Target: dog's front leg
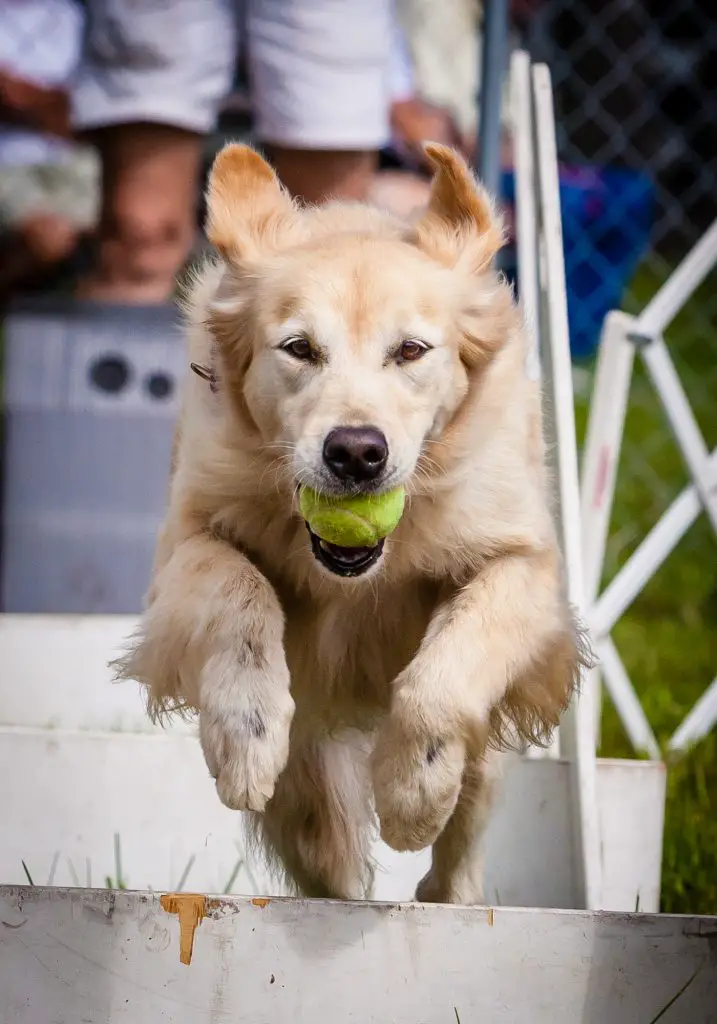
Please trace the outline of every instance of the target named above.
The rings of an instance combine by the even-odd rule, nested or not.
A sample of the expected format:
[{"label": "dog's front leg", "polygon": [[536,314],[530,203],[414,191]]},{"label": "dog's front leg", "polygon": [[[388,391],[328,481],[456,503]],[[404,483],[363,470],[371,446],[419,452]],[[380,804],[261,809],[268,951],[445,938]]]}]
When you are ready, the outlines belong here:
[{"label": "dog's front leg", "polygon": [[518,736],[546,735],[556,723],[576,684],[582,659],[570,610],[562,598],[556,554],[552,552],[507,555],[493,559],[479,574],[436,611],[417,654],[395,682],[390,713],[380,731],[372,762],[375,797],[383,839],[396,850],[419,849],[431,844],[442,831],[456,806],[468,759],[480,759],[491,733],[508,718]]},{"label": "dog's front leg", "polygon": [[209,534],[199,534],[180,541],[158,570],[152,584],[151,601],[132,651],[119,665],[119,675],[140,681],[148,687],[150,710],[157,714],[183,706],[199,710],[200,739],[210,772],[215,778],[220,800],[231,808],[261,811],[272,795],[275,783],[287,760],[290,726],[294,709],[283,643],[284,616],[277,596],[268,581],[247,558],[231,546]]}]

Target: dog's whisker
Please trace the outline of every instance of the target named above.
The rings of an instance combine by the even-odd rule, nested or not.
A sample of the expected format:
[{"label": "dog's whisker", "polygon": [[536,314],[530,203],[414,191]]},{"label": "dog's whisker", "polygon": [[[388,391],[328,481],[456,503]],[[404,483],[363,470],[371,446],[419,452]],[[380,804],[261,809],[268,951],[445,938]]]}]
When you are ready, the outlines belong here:
[{"label": "dog's whisker", "polygon": [[279,451],[294,454],[296,450],[296,446],[292,443],[288,442],[267,442],[262,445],[263,450],[272,451],[270,452]]},{"label": "dog's whisker", "polygon": [[280,460],[276,461],[265,467],[259,478],[259,487],[261,490],[268,473],[273,472],[274,476],[273,481],[274,489],[279,493],[280,489],[281,475],[286,471],[289,478],[291,473],[287,471],[287,467],[282,464]]}]

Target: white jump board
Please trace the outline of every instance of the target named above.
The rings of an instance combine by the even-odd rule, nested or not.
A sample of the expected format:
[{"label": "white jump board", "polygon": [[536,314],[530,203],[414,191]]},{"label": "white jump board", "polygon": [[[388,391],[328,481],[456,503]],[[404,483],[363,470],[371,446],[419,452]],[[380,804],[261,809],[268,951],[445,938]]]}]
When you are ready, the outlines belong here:
[{"label": "white jump board", "polygon": [[[3,824],[0,852],[0,880],[8,884],[25,882],[24,860],[35,884],[45,884],[53,870],[53,884],[102,884],[107,876],[115,878],[114,835],[120,836],[123,879],[130,888],[174,889],[192,857],[192,866],[183,888],[223,892],[243,851],[241,816],[225,809],[218,801],[195,737],[182,735],[143,735],[0,728],[0,808]],[[571,870],[568,765],[564,762],[515,759],[490,824],[486,844],[486,900],[494,905],[572,907],[577,899]],[[611,909],[658,909],[662,815],[663,770],[648,763],[600,762],[598,781],[604,836],[605,905]],[[429,852],[398,855],[379,842],[373,850],[378,864],[373,895],[379,899],[410,900],[429,862]],[[282,895],[286,892],[253,861],[232,880],[232,893]]]},{"label": "white jump board", "polygon": [[190,965],[180,963],[180,918],[164,909],[157,894],[0,887],[0,984],[3,1024],[158,1024],[325,1024],[559,1024],[651,1024],[713,1024],[717,1005],[717,919],[384,904],[342,904],[293,900],[197,899],[199,926],[185,922],[185,941],[193,937]]},{"label": "white jump board", "polygon": [[[283,890],[254,863],[234,874],[243,849],[240,817],[220,806],[191,726],[181,722],[164,731],[155,729],[146,717],[138,688],[132,684],[111,685],[107,664],[136,623],[125,617],[48,617],[0,616],[0,813],[3,823],[0,847],[0,883],[24,883],[24,860],[36,884],[102,885],[107,875],[116,880],[113,836],[120,835],[122,878],[131,888],[174,889],[190,864],[183,888],[223,892],[230,878],[233,893],[283,895]],[[495,905],[562,907],[580,906],[573,866],[568,765],[562,762],[518,760],[509,773],[487,835],[485,899]],[[598,762],[598,798],[603,840],[603,908],[618,910],[658,910],[665,777],[663,765],[652,762]],[[428,864],[430,854],[399,855],[377,843],[376,899],[409,900]]]}]

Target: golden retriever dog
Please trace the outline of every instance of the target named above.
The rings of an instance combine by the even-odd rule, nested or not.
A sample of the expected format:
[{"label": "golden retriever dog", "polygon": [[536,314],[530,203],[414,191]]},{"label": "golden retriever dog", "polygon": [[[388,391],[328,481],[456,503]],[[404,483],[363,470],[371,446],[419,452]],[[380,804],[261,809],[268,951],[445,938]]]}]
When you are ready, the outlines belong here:
[{"label": "golden retriever dog", "polygon": [[[357,203],[300,209],[281,186],[269,165],[251,148],[230,144],[218,154],[209,182],[207,234],[219,256],[199,271],[187,301],[190,358],[203,375],[190,375],[176,440],[170,498],[141,629],[118,671],[148,687],[150,712],[197,711],[201,744],[222,803],[249,812],[264,850],[300,893],[313,897],[362,898],[370,892],[375,821],[385,842],[398,851],[432,847],[432,866],[416,893],[424,901],[475,903],[482,899],[480,844],[493,789],[496,752],[508,745],[546,741],[571,697],[585,660],[578,630],[565,597],[544,459],[539,386],[526,377],[524,326],[509,289],[491,266],[503,237],[490,203],[457,153],[432,143],[425,148],[436,169],[428,208],[409,223]],[[404,485],[407,507],[395,532],[373,548],[344,548],[318,542],[300,516],[297,493],[301,484],[331,495],[378,493]]]}]

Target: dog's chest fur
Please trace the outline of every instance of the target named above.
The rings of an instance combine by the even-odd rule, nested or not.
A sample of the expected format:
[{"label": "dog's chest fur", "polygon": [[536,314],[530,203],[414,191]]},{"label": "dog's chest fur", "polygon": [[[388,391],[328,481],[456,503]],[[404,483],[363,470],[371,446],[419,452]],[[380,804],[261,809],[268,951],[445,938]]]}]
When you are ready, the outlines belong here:
[{"label": "dog's chest fur", "polygon": [[348,588],[324,599],[285,597],[286,628],[285,647],[292,680],[292,692],[297,704],[297,713],[325,719],[327,725],[372,728],[389,706],[392,682],[413,657],[424,635],[431,615],[439,601],[439,584],[432,580],[414,580],[391,588],[389,593],[382,585],[380,596],[375,588]]}]

